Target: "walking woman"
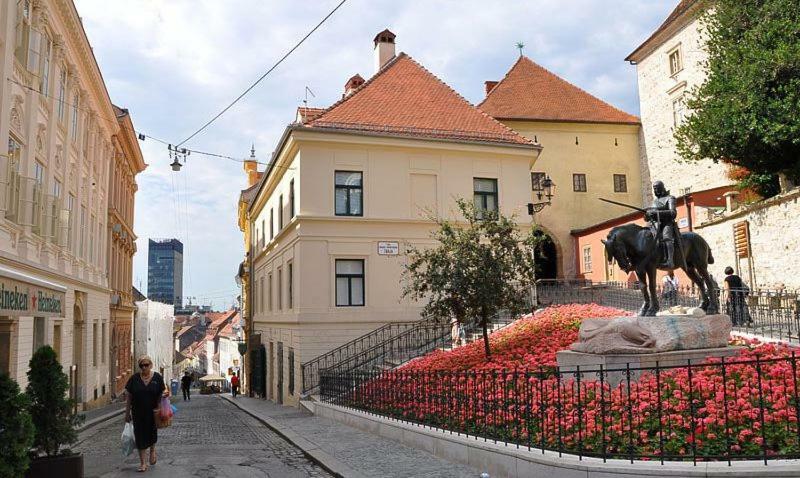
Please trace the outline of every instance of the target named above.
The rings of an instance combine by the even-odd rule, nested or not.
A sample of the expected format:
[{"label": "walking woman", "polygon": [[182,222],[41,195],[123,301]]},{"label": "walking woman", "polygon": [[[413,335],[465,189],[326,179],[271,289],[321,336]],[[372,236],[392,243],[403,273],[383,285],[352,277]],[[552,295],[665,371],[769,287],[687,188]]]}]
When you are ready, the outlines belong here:
[{"label": "walking woman", "polygon": [[158,406],[161,397],[169,397],[170,393],[159,373],[153,371],[153,360],[146,355],[139,358],[138,365],[141,371],[133,375],[126,384],[127,398],[125,421],[133,423],[136,446],[139,452],[140,461],[139,472],[147,471],[146,452],[149,447],[149,465],[155,465],[157,460],[155,445],[157,441],[157,428],[154,415],[154,411]]}]

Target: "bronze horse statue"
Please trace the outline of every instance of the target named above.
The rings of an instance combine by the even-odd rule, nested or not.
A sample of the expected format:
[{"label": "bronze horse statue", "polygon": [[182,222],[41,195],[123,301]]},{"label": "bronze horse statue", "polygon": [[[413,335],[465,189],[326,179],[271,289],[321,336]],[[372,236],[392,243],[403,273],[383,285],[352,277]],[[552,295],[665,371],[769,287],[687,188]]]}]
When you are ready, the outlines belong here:
[{"label": "bronze horse statue", "polygon": [[[606,258],[610,264],[614,259],[626,273],[634,271],[640,283],[640,289],[643,295],[644,302],[639,312],[639,316],[655,316],[660,309],[656,292],[656,269],[668,270],[661,266],[664,258],[662,248],[658,245],[651,229],[634,224],[627,224],[611,229],[606,239],[602,241],[605,247]],[[681,268],[699,289],[702,300],[700,307],[709,314],[719,313],[719,304],[715,289],[716,285],[708,271],[708,265],[715,262],[708,244],[701,236],[692,232],[683,232],[681,236],[681,252],[684,260]]]}]

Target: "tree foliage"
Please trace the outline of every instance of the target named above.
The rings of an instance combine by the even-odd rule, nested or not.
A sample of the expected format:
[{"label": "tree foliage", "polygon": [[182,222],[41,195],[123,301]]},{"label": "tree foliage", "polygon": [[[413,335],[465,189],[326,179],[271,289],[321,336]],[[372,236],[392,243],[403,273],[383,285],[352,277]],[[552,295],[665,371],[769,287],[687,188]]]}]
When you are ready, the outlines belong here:
[{"label": "tree foliage", "polygon": [[15,478],[23,475],[28,467],[30,449],[33,443],[34,431],[28,408],[29,403],[26,396],[20,392],[18,384],[6,374],[0,372],[0,478]]},{"label": "tree foliage", "polygon": [[686,105],[694,112],[675,132],[679,154],[687,160],[699,160],[707,158],[745,168],[753,175],[747,185],[752,186],[768,185],[762,192],[774,191],[775,175],[782,174],[795,181],[800,178],[800,8],[796,0],[715,0],[708,3],[701,21],[703,34],[707,42],[708,59],[705,65],[709,75],[703,84],[689,93]]},{"label": "tree foliage", "polygon": [[542,238],[533,229],[523,236],[512,217],[476,209],[472,203],[458,198],[457,207],[466,222],[435,218],[438,227],[430,236],[439,243],[431,248],[411,248],[408,253],[409,259],[404,271],[405,281],[403,296],[427,301],[423,309],[423,315],[445,321],[455,317],[461,324],[477,319],[482,327],[486,357],[490,359],[488,336],[488,322],[502,311],[516,315],[528,310],[528,295],[533,282],[535,265],[531,252]]},{"label": "tree foliage", "polygon": [[81,421],[81,417],[73,413],[74,401],[66,396],[69,384],[67,375],[63,372],[61,364],[58,362],[56,352],[49,346],[43,346],[36,351],[30,361],[28,375],[29,382],[26,392],[31,402],[30,410],[35,430],[34,447],[40,452],[49,456],[56,455],[59,451],[62,445],[74,443],[77,439],[77,433],[75,428]]}]

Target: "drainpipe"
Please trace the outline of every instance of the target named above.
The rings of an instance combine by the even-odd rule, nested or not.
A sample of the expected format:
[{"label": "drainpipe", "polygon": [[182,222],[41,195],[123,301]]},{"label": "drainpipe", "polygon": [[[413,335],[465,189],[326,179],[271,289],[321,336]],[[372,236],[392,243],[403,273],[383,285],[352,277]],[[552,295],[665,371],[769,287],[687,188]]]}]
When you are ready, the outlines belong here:
[{"label": "drainpipe", "polygon": [[692,197],[688,191],[684,194],[684,201],[687,212],[688,228],[689,232],[693,232],[693,214],[691,200],[692,202]]}]

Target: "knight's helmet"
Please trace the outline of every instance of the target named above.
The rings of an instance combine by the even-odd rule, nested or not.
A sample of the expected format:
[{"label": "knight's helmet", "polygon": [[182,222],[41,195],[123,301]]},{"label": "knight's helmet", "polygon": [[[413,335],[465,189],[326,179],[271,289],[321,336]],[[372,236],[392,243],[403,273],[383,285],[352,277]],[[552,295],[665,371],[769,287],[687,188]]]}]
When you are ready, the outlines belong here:
[{"label": "knight's helmet", "polygon": [[665,187],[663,182],[659,180],[658,180],[654,182],[653,183],[653,190],[656,197],[661,197],[669,194],[669,190],[668,192]]}]

